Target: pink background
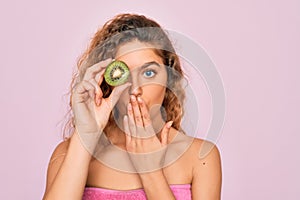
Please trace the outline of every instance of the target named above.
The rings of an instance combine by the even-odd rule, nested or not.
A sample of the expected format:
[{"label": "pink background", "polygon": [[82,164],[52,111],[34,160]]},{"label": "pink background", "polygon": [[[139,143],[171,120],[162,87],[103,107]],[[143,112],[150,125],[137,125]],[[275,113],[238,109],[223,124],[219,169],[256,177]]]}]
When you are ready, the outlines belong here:
[{"label": "pink background", "polygon": [[61,139],[61,126],[57,123],[63,118],[67,102],[63,95],[68,89],[72,72],[78,57],[86,47],[90,38],[99,26],[118,13],[129,12],[144,14],[155,19],[166,28],[179,31],[187,35],[203,46],[216,65],[222,77],[226,92],[226,120],[222,134],[217,144],[221,152],[223,169],[222,200],[274,199],[297,199],[300,195],[299,174],[300,162],[299,150],[300,130],[299,121],[300,105],[299,57],[300,47],[300,2],[295,0],[279,1],[272,0],[226,1],[166,1],[150,0],[136,1],[132,0],[112,1],[91,0],[87,1],[62,1],[54,0],[45,2],[36,0],[0,2],[0,21],[1,31],[0,44],[1,58],[0,85],[1,127],[0,154],[1,158],[0,177],[0,199],[41,199],[44,191],[47,165],[52,151]]}]

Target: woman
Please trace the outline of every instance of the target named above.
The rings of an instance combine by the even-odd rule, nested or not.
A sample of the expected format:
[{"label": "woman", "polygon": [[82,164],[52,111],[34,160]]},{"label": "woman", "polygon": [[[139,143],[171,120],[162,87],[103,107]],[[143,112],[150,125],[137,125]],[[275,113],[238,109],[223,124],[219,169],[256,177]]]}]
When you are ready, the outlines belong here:
[{"label": "woman", "polygon": [[[199,151],[205,141],[187,136],[181,128],[180,124],[183,114],[184,89],[181,84],[183,74],[179,60],[171,43],[166,34],[156,22],[143,16],[131,14],[121,14],[109,21],[95,34],[89,47],[78,62],[79,73],[75,75],[72,84],[72,92],[70,103],[74,117],[69,120],[73,127],[71,136],[57,146],[51,157],[48,168],[46,190],[43,199],[180,199],[220,199],[221,183],[221,167],[219,151],[216,146],[203,158],[199,158]],[[103,77],[106,67],[115,60],[121,61],[129,67],[130,77],[126,83],[115,87],[109,86]]]}]

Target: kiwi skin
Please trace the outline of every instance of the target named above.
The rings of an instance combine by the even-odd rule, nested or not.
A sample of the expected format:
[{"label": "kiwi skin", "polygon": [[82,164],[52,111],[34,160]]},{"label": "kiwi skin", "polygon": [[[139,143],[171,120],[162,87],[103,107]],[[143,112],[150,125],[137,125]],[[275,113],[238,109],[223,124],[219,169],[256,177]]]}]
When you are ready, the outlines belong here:
[{"label": "kiwi skin", "polygon": [[[108,84],[112,86],[118,86],[123,84],[126,82],[127,82],[130,72],[129,68],[128,67],[125,62],[116,60],[112,62],[106,67],[106,69],[104,74],[104,78],[107,83]],[[116,77],[113,77],[114,76]]]}]

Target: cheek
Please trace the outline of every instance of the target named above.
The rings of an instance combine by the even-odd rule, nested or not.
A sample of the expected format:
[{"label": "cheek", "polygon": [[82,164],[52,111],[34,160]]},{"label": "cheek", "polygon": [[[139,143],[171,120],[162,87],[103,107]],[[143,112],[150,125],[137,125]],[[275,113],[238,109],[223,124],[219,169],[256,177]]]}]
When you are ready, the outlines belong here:
[{"label": "cheek", "polygon": [[117,108],[122,115],[126,114],[127,112],[127,106],[129,102],[129,92],[127,88],[122,94],[118,100],[117,104],[116,105]]},{"label": "cheek", "polygon": [[158,85],[148,85],[150,86],[145,86],[143,90],[143,95],[142,95],[144,100],[149,107],[151,107],[151,105],[158,104],[162,104],[162,103],[164,99],[166,88],[162,86]]},{"label": "cheek", "polygon": [[160,71],[155,79],[156,84],[145,85],[143,91],[143,97],[144,97],[147,104],[149,106],[156,104],[160,104],[161,105],[164,99],[166,90],[167,82],[167,74],[166,70],[161,70],[163,71]]}]

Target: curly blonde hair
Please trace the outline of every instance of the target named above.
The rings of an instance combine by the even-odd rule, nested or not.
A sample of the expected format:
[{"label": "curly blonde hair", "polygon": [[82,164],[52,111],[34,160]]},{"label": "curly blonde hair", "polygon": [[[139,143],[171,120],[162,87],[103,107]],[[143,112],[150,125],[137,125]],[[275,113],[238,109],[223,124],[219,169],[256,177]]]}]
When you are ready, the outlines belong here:
[{"label": "curly blonde hair", "polygon": [[[153,49],[156,54],[161,57],[164,63],[167,67],[168,79],[168,84],[162,106],[165,110],[161,113],[166,121],[173,121],[173,126],[175,129],[183,131],[181,127],[181,122],[183,114],[183,104],[185,97],[185,93],[182,85],[183,73],[179,59],[169,38],[158,23],[142,15],[132,14],[119,14],[107,22],[96,32],[89,45],[86,51],[82,54],[77,63],[77,72],[73,73],[72,81],[71,81],[69,93],[73,90],[76,79],[84,74],[85,70],[82,66],[90,66],[108,58],[114,58],[117,48],[122,44],[135,40],[158,47]],[[75,126],[71,106],[71,99],[70,97],[68,114],[69,115],[68,119],[64,126],[63,134],[64,138],[68,138],[73,133]],[[112,88],[104,80],[100,86],[100,87],[103,92],[103,97],[105,98],[109,96],[112,90]],[[106,127],[109,127],[115,125],[112,113]]]}]

